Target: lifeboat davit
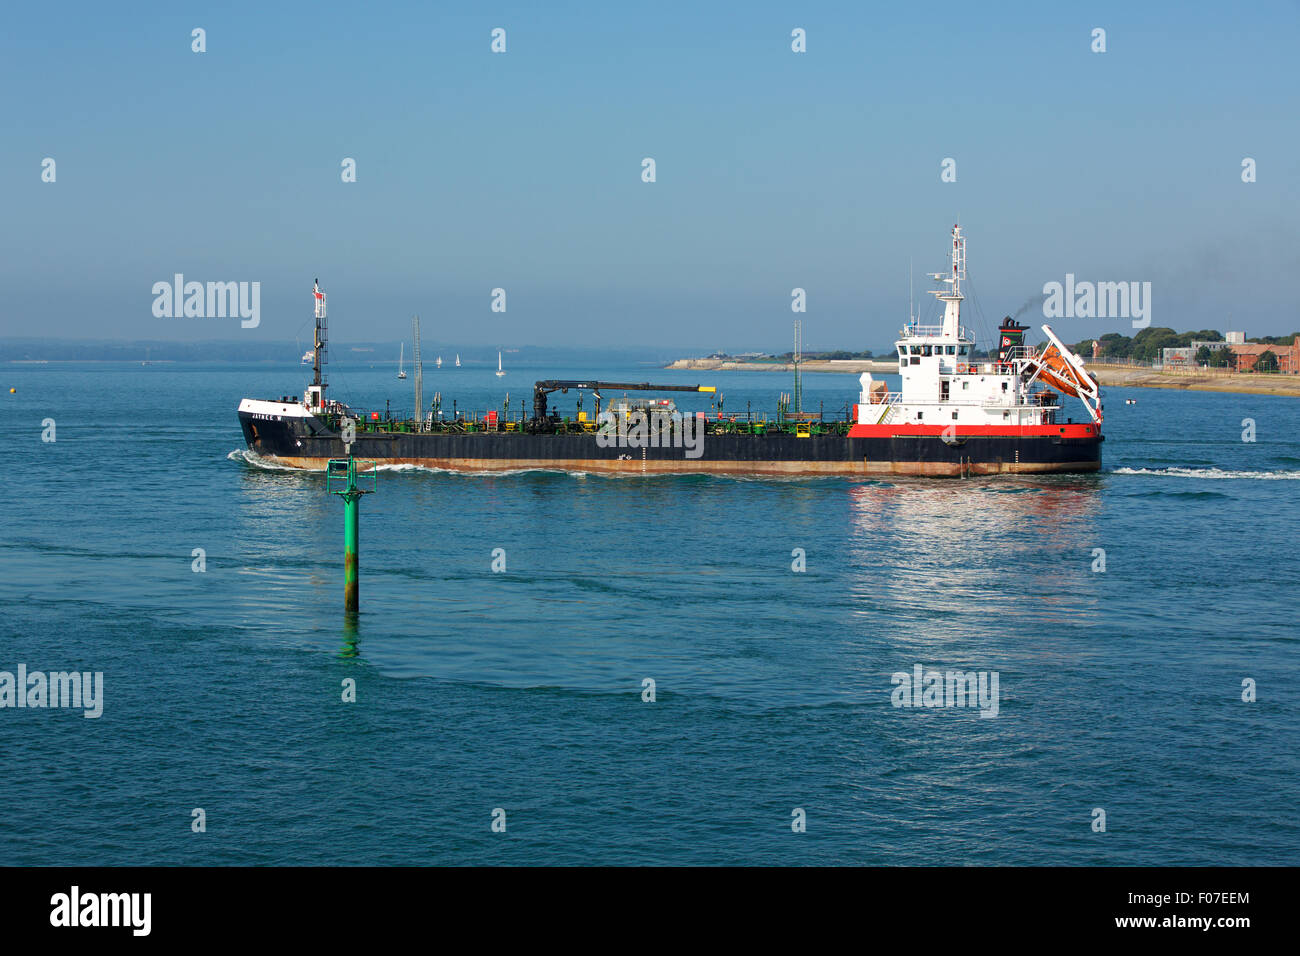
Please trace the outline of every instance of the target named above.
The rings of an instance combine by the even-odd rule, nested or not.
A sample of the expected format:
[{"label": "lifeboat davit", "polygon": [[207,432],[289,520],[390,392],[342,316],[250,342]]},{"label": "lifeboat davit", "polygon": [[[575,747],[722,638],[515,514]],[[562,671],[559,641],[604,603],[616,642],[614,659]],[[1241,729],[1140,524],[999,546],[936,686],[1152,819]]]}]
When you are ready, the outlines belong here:
[{"label": "lifeboat davit", "polygon": [[1094,421],[1101,422],[1101,404],[1100,385],[1096,375],[1086,370],[1081,359],[1066,347],[1049,327],[1045,325],[1041,327],[1048,337],[1048,343],[1041,353],[1031,357],[1028,363],[1033,369],[1035,378],[1047,385],[1067,395],[1081,399]]},{"label": "lifeboat davit", "polygon": [[[1050,344],[1038,360],[1042,366],[1039,372],[1039,379],[1050,386],[1072,397],[1082,397],[1076,383],[1075,372],[1072,365],[1060,352],[1055,344]],[[1089,372],[1088,374],[1095,386],[1099,384],[1096,376]]]}]

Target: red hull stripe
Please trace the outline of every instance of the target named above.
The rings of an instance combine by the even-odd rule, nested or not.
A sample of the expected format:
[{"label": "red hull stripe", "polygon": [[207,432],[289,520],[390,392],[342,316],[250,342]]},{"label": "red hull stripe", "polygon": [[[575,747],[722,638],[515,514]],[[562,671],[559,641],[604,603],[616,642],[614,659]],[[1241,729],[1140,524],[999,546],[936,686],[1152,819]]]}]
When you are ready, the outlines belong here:
[{"label": "red hull stripe", "polygon": [[1038,425],[1017,426],[997,425],[958,425],[950,426],[926,424],[900,423],[887,424],[855,424],[849,431],[850,438],[906,436],[941,436],[947,434],[953,437],[1037,437],[1096,438],[1100,433],[1100,427],[1094,424]]}]

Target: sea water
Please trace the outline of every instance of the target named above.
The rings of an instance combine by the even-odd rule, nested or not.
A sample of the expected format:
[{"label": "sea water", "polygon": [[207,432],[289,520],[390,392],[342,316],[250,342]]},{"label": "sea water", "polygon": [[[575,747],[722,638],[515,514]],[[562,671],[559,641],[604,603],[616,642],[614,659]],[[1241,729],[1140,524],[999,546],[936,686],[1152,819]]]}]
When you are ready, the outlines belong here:
[{"label": "sea water", "polygon": [[[1300,452],[1295,398],[1108,388],[1103,473],[1078,476],[871,480],[582,475],[547,472],[469,476],[409,468],[385,470],[361,505],[361,614],[354,628],[343,620],[343,510],[320,476],[273,469],[246,456],[235,412],[239,399],[301,393],[301,367],[55,364],[5,369],[4,530],[0,538],[0,671],[103,673],[100,716],[65,707],[0,707],[0,864],[1300,864],[1296,591]],[[778,373],[693,373],[599,363],[582,368],[512,368],[502,380],[484,366],[424,371],[425,404],[440,391],[445,410],[529,409],[534,379],[576,377],[718,385],[727,415],[774,410],[789,377]],[[920,670],[997,675],[997,716],[973,706],[900,706],[898,676]],[[412,389],[389,366],[332,367],[332,396],[366,408],[410,411]],[[856,396],[856,376],[806,374],[804,408],[839,417]],[[679,395],[682,408],[716,413],[711,396]],[[551,401],[571,414],[575,392]]]}]

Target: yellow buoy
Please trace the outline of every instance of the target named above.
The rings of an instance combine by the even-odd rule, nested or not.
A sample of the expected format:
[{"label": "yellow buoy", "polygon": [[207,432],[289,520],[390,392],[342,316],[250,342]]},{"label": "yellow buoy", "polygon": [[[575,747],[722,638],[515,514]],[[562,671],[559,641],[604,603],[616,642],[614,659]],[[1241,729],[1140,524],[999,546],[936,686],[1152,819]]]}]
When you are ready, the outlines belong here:
[{"label": "yellow buoy", "polygon": [[16,393],[16,388],[12,387],[9,390],[11,394]]}]

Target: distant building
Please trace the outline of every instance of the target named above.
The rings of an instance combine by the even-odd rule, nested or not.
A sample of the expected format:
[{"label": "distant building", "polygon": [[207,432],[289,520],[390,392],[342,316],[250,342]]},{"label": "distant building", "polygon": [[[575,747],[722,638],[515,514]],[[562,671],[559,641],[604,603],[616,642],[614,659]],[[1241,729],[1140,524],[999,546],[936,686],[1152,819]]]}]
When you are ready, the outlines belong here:
[{"label": "distant building", "polygon": [[1203,347],[1211,351],[1217,351],[1223,349],[1228,348],[1230,343],[1226,341],[1216,341],[1194,340],[1189,344],[1194,352]]},{"label": "distant building", "polygon": [[1230,331],[1225,333],[1225,339],[1228,344],[1245,344],[1245,335],[1244,331]]},{"label": "distant building", "polygon": [[1195,348],[1190,347],[1179,347],[1175,348],[1162,348],[1162,365],[1166,367],[1190,367],[1194,365]]},{"label": "distant building", "polygon": [[1273,345],[1249,343],[1233,344],[1231,348],[1235,357],[1238,371],[1253,371],[1261,355],[1266,351],[1271,352],[1278,358],[1278,372],[1294,374],[1300,373],[1300,345],[1295,341],[1290,345]]}]

